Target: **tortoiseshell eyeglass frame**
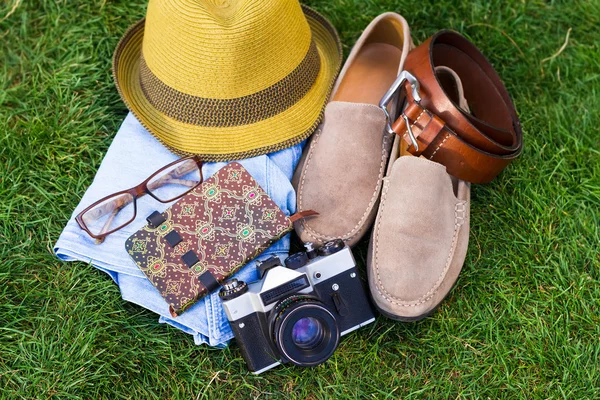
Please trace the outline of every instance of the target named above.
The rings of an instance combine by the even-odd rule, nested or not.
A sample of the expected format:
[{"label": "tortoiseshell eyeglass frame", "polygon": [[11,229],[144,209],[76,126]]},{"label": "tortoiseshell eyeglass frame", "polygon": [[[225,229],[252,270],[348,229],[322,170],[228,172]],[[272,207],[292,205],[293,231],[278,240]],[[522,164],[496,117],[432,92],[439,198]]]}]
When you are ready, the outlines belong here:
[{"label": "tortoiseshell eyeglass frame", "polygon": [[[177,160],[161,168],[152,174],[145,180],[135,187],[108,195],[90,205],[78,214],[75,219],[79,226],[83,230],[90,236],[95,239],[97,244],[102,243],[107,236],[116,231],[121,229],[131,223],[137,217],[137,199],[143,195],[148,194],[161,203],[168,203],[176,200],[184,196],[198,186],[203,182],[202,167],[202,162],[198,156],[189,156]],[[176,179],[190,172],[192,170],[186,169],[179,171],[179,168],[171,172],[171,173],[152,183],[153,187],[148,187],[149,182],[158,175],[175,165],[183,162],[187,160],[194,161],[199,170],[200,176],[199,182],[189,187],[191,188],[175,197],[167,199],[161,199],[151,192],[152,190],[173,182]],[[112,197],[116,198],[113,201],[116,206],[112,214],[106,222],[102,232],[98,234],[93,234],[85,223],[83,217],[86,213]],[[122,208],[131,203],[133,202],[134,211],[131,219],[123,224],[111,230],[103,231],[109,227],[112,220]],[[194,181],[179,181],[187,186]],[[121,195],[127,195],[131,195],[124,199],[118,197]],[[178,175],[172,176],[175,171]]]}]

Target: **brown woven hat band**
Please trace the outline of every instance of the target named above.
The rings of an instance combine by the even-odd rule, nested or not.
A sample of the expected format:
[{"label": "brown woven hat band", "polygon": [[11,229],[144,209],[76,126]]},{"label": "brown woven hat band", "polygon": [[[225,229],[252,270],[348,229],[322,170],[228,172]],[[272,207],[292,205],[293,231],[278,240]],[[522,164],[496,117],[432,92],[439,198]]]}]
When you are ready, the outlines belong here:
[{"label": "brown woven hat band", "polygon": [[144,95],[155,108],[166,115],[181,122],[194,125],[210,127],[227,127],[244,125],[254,123],[275,116],[293,105],[305,96],[312,87],[319,73],[321,65],[319,53],[315,44],[312,40],[306,55],[294,70],[284,78],[272,85],[258,92],[246,96],[230,99],[223,99],[205,98],[183,93],[166,85],[152,72],[145,61],[143,54],[140,55],[140,84]]}]

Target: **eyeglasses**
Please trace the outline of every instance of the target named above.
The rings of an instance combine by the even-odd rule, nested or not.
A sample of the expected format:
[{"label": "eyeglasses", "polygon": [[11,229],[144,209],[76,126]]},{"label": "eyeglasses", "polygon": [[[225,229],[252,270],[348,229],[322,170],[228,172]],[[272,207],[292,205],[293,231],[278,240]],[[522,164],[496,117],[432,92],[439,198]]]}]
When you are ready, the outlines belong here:
[{"label": "eyeglasses", "polygon": [[203,179],[201,168],[203,164],[197,156],[191,156],[176,161],[165,166],[152,174],[144,181],[135,187],[112,194],[97,201],[78,214],[75,219],[79,226],[100,244],[104,241],[105,237],[129,224],[136,218],[137,210],[136,200],[147,193],[159,202],[168,203],[178,199],[191,191],[202,183]]}]

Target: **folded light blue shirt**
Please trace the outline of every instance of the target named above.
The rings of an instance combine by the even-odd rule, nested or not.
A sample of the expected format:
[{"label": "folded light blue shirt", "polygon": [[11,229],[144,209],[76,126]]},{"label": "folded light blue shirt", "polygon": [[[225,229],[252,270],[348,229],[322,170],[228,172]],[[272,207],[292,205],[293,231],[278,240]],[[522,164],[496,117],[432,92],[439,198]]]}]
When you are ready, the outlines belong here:
[{"label": "folded light blue shirt", "polygon": [[[155,210],[162,212],[172,204],[162,204],[148,195],[137,199],[137,218],[126,227],[109,235],[103,243],[98,245],[86,232],[80,229],[74,218],[83,209],[104,196],[136,186],[161,167],[179,158],[168,150],[143,128],[133,115],[129,114],[121,126],[106,154],[91,185],[76,208],[54,247],[55,254],[64,261],[84,261],[107,273],[119,286],[123,299],[139,305],[160,314],[159,322],[169,324],[193,336],[196,344],[206,344],[217,347],[224,347],[233,335],[225,315],[217,292],[208,295],[176,318],[170,316],[169,307],[157,290],[146,278],[127,253],[124,246],[126,239],[146,224],[146,217]],[[283,150],[239,161],[275,202],[288,216],[294,213],[296,208],[296,196],[290,180],[301,156],[303,143]],[[257,260],[262,260],[274,254],[283,258],[289,253],[290,237],[286,235],[263,253]],[[234,277],[246,281],[257,280],[256,263],[252,261],[241,269]],[[205,180],[227,163],[205,163],[202,169]]]}]

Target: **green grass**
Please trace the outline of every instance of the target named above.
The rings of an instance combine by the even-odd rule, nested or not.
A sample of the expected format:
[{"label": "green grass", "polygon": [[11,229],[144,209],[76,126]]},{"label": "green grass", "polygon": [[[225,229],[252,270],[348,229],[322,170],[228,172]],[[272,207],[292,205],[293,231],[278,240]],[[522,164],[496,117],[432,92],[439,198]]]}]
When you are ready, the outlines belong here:
[{"label": "green grass", "polygon": [[[434,315],[416,324],[396,323],[382,318],[345,338],[330,361],[316,368],[281,367],[257,377],[248,373],[236,345],[224,351],[194,346],[192,338],[170,327],[158,324],[155,314],[121,300],[118,288],[106,275],[83,263],[60,263],[50,251],[68,217],[89,184],[126,111],[111,81],[110,62],[112,52],[124,30],[145,14],[145,2],[117,0],[23,0],[6,19],[16,0],[3,0],[0,5],[0,398],[184,398],[188,399],[249,398],[600,398],[600,133],[600,1],[451,1],[315,0],[306,2],[330,18],[341,34],[346,54],[364,27],[378,14],[391,9],[407,17],[417,44],[441,28],[454,28],[471,38],[497,67],[514,99],[525,133],[524,154],[491,184],[473,186],[471,242],[463,272],[453,292]],[[364,263],[366,243],[360,244],[354,254]],[[558,56],[551,58],[563,44],[570,28],[569,44]]]}]

